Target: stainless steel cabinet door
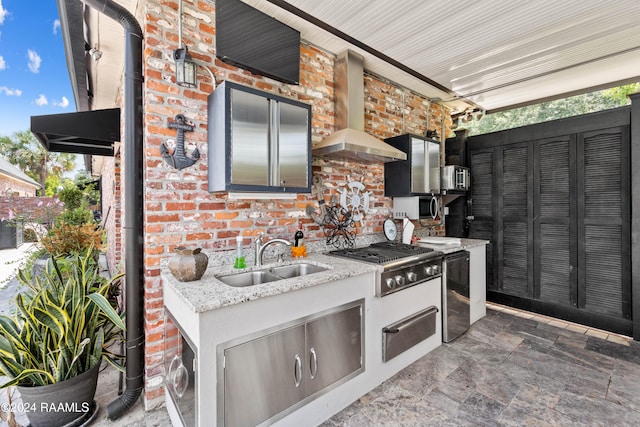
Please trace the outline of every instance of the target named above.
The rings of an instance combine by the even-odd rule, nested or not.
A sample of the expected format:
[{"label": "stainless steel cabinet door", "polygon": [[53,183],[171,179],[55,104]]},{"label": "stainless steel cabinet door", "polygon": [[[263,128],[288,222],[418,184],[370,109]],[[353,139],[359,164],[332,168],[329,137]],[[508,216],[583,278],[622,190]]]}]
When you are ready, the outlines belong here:
[{"label": "stainless steel cabinet door", "polygon": [[293,105],[280,102],[279,107],[280,118],[279,123],[279,142],[278,146],[279,180],[273,184],[285,187],[308,187],[309,152],[308,139],[308,109]]},{"label": "stainless steel cabinet door", "polygon": [[425,173],[425,167],[429,164],[426,157],[428,153],[425,150],[425,141],[417,138],[411,138],[411,193],[425,193],[429,190],[425,183],[429,176],[428,172]]},{"label": "stainless steel cabinet door", "polygon": [[362,366],[362,349],[361,304],[349,309],[327,315],[307,323],[307,357],[308,365],[305,371],[305,377],[307,396],[312,394],[356,371]]},{"label": "stainless steel cabinet door", "polygon": [[224,350],[225,363],[224,374],[224,412],[225,426],[254,426],[270,418],[304,398],[304,373],[306,369],[305,358],[305,325],[298,325]]},{"label": "stainless steel cabinet door", "polygon": [[269,100],[260,96],[240,90],[231,90],[231,142],[230,146],[231,166],[231,184],[256,185],[265,186],[269,185]]},{"label": "stainless steel cabinet door", "polygon": [[197,425],[196,418],[197,411],[196,378],[197,376],[195,370],[196,358],[195,351],[181,332],[179,348],[172,347],[165,350],[165,368],[166,372],[165,383],[166,390],[177,409],[180,418],[184,427],[194,427]]},{"label": "stainless steel cabinet door", "polygon": [[464,333],[470,326],[469,274],[469,252],[465,251],[461,251],[445,256],[443,262],[443,293],[442,297],[443,325],[443,342],[449,342]]},{"label": "stainless steel cabinet door", "polygon": [[438,143],[431,141],[425,141],[427,154],[427,162],[428,178],[426,186],[426,192],[440,193],[440,146]]},{"label": "stainless steel cabinet door", "polygon": [[439,193],[440,189],[440,148],[437,142],[411,137],[411,193]]}]

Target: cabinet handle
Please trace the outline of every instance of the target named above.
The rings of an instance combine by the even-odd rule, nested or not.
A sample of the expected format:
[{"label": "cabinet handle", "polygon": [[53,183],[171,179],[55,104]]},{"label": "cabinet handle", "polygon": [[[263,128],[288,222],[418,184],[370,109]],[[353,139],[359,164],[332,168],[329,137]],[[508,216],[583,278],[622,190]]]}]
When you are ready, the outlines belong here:
[{"label": "cabinet handle", "polygon": [[299,387],[301,383],[302,379],[302,373],[303,375],[302,369],[303,369],[302,365],[302,361],[298,353],[295,355],[294,374],[294,382],[296,387]]},{"label": "cabinet handle", "polygon": [[[188,387],[189,383],[189,375],[187,370],[178,356],[176,355],[172,360],[169,367],[168,377],[169,377],[171,382],[170,384],[178,397],[178,398],[182,398]],[[177,363],[177,367],[174,365]]]},{"label": "cabinet handle", "polygon": [[432,197],[431,197],[429,209],[430,209],[430,213],[434,221],[437,217],[439,212],[438,200],[432,192]]},{"label": "cabinet handle", "polygon": [[388,326],[383,328],[383,333],[392,334],[401,332],[408,327],[439,311],[437,307],[432,306],[416,314],[393,325]]},{"label": "cabinet handle", "polygon": [[318,369],[318,362],[317,353],[315,349],[316,348],[311,348],[310,351],[311,355],[310,362],[310,378],[313,380],[316,376]]}]

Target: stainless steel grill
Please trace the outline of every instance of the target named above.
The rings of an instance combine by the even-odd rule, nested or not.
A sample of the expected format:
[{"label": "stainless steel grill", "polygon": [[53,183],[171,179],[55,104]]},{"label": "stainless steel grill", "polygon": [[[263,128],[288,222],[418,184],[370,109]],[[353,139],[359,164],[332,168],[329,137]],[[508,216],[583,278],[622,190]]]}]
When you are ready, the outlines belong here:
[{"label": "stainless steel grill", "polygon": [[383,269],[376,286],[376,296],[384,296],[440,276],[442,269],[442,259],[443,253],[429,248],[392,242],[380,242],[367,247],[343,249],[330,252],[330,255],[348,258],[358,261],[382,265]]}]

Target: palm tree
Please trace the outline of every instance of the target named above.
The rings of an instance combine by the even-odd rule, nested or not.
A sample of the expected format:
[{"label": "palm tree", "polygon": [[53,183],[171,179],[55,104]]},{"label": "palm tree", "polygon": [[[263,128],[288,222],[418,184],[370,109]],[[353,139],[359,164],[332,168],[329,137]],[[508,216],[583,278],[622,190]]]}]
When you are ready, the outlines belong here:
[{"label": "palm tree", "polygon": [[21,131],[13,134],[13,137],[0,136],[0,154],[4,157],[11,163],[17,166],[29,176],[40,183],[44,190],[48,175],[54,175],[60,177],[63,173],[72,171],[75,167],[75,155],[68,153],[49,153],[37,140],[31,131]]}]

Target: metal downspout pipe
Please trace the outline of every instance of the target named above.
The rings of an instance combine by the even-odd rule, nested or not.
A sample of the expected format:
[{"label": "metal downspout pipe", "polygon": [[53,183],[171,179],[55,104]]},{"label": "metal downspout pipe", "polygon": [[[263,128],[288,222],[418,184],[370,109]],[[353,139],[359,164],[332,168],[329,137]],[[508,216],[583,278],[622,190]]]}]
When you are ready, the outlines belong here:
[{"label": "metal downspout pipe", "polygon": [[120,23],[125,30],[124,63],[124,168],[125,234],[125,271],[126,291],[125,295],[126,325],[126,388],[123,394],[107,406],[108,419],[114,420],[118,418],[134,405],[141,394],[144,387],[144,266],[143,215],[144,186],[143,181],[143,118],[142,95],[143,84],[142,65],[142,30],[136,19],[128,10],[111,0],[79,0]]}]

